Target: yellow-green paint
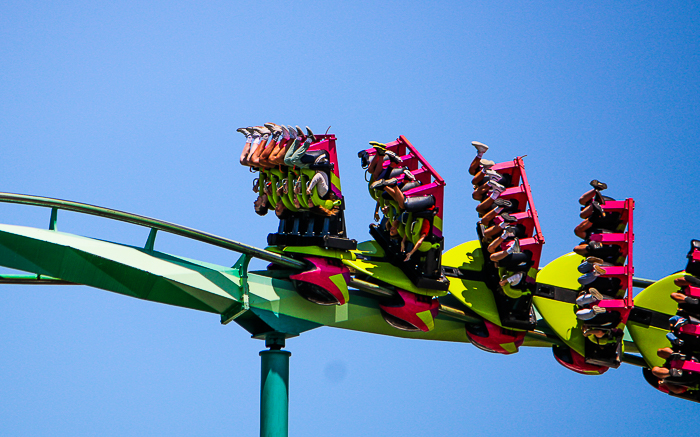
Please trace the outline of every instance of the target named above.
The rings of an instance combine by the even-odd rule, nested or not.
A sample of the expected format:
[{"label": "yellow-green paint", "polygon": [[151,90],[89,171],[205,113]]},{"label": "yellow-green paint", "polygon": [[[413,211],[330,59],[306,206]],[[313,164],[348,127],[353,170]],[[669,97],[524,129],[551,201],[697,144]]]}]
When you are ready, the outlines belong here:
[{"label": "yellow-green paint", "polygon": [[275,246],[268,246],[266,250],[282,254],[285,253],[295,253],[313,256],[341,259],[355,259],[355,255],[350,251],[331,249],[315,246],[289,246],[282,248]]},{"label": "yellow-green paint", "polygon": [[[670,294],[680,288],[673,283],[673,279],[684,276],[685,272],[680,272],[664,278],[656,282],[639,293],[634,300],[635,306],[666,314],[670,317],[676,314],[678,308],[676,302],[670,298]],[[635,345],[650,367],[657,366],[662,366],[665,360],[658,357],[657,352],[658,349],[671,346],[671,344],[665,336],[670,330],[643,325],[630,321],[627,325],[628,331],[633,340]]]},{"label": "yellow-green paint", "polygon": [[416,313],[419,318],[424,322],[427,327],[429,331],[433,330],[435,326],[434,319],[430,310],[420,312]]},{"label": "yellow-green paint", "polygon": [[416,287],[406,275],[398,268],[389,263],[385,262],[366,261],[357,259],[358,260],[343,260],[343,263],[350,267],[367,275],[404,290],[418,294],[432,296],[443,296],[447,294],[447,291],[433,290]]},{"label": "yellow-green paint", "polygon": [[518,349],[514,342],[510,342],[512,343],[508,343],[500,344],[500,345],[503,349],[510,353],[514,353],[518,352]]},{"label": "yellow-green paint", "polygon": [[337,286],[344,298],[346,303],[349,301],[349,294],[347,284],[343,275],[344,274],[337,274],[329,277],[330,280]]},{"label": "yellow-green paint", "polygon": [[[552,329],[564,342],[569,347],[581,355],[585,356],[585,338],[582,333],[580,321],[575,317],[576,305],[570,303],[534,296],[533,303],[539,312]],[[569,253],[556,259],[540,270],[537,276],[537,282],[578,291],[580,285],[577,280],[580,275],[577,268],[583,257],[574,253]]]},{"label": "yellow-green paint", "polygon": [[483,318],[499,326],[502,326],[500,318],[493,293],[483,282],[466,280],[449,277],[450,285],[449,292],[469,308]]},{"label": "yellow-green paint", "polygon": [[448,267],[452,267],[469,270],[478,271],[482,270],[484,263],[484,258],[480,242],[477,240],[476,240],[463,243],[443,253],[442,258],[442,265]]},{"label": "yellow-green paint", "polygon": [[373,257],[382,258],[386,255],[383,249],[375,240],[371,240],[362,242],[357,245],[357,249],[353,252],[360,254],[367,257]]}]

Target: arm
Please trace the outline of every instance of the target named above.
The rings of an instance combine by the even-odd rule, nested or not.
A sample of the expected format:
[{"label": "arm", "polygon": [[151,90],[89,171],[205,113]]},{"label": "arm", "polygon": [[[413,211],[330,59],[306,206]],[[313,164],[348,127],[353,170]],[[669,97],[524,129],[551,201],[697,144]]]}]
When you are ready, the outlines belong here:
[{"label": "arm", "polygon": [[404,262],[408,262],[411,257],[418,249],[423,242],[426,236],[427,235],[421,235],[419,239],[414,246],[410,252],[409,252],[404,260]]}]

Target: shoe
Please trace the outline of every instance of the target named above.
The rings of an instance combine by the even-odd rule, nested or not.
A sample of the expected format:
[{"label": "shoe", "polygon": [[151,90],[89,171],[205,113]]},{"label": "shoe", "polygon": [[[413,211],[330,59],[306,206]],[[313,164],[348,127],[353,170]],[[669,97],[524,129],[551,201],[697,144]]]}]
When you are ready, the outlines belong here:
[{"label": "shoe", "polygon": [[411,181],[415,181],[416,179],[416,178],[413,174],[408,168],[404,168],[403,171],[403,173],[407,179]]},{"label": "shoe", "polygon": [[369,141],[369,145],[375,149],[378,155],[382,156],[385,154],[386,150],[386,146],[385,144],[374,141]]},{"label": "shoe", "polygon": [[279,134],[283,133],[282,128],[282,127],[273,123],[265,123],[264,126],[270,130],[273,134]]},{"label": "shoe", "polygon": [[504,208],[508,208],[512,207],[512,203],[510,200],[499,198],[498,198],[494,201],[494,205],[496,205],[496,207]]},{"label": "shoe", "polygon": [[678,346],[682,346],[684,343],[684,341],[677,337],[674,333],[670,332],[666,334],[666,338],[670,341],[672,345]]},{"label": "shoe", "polygon": [[586,285],[590,284],[595,281],[598,277],[595,273],[591,272],[583,275],[578,278],[578,282],[582,285]]},{"label": "shoe", "polygon": [[605,269],[598,264],[594,264],[593,267],[594,272],[599,276],[605,275],[606,273]]},{"label": "shoe", "polygon": [[246,136],[248,136],[252,134],[251,127],[240,127],[242,128],[238,128],[236,131],[241,133]]},{"label": "shoe", "polygon": [[384,187],[386,183],[386,180],[384,179],[379,179],[377,180],[371,184],[370,184],[369,188],[374,189],[379,189]]},{"label": "shoe", "polygon": [[[504,212],[499,215],[504,221],[504,222],[513,223],[517,222],[518,221],[516,218],[509,214]],[[496,201],[497,201],[501,199],[496,199]]]},{"label": "shoe", "polygon": [[692,305],[696,305],[700,304],[700,300],[699,299],[688,296],[684,299],[685,304],[686,303]]},{"label": "shoe", "polygon": [[591,287],[587,292],[599,301],[601,301],[605,299],[603,295],[596,289]]},{"label": "shoe", "polygon": [[500,181],[503,177],[502,175],[492,170],[486,170],[488,171],[484,172],[485,176],[484,176],[487,181],[492,180],[496,182],[500,182]]},{"label": "shoe", "polygon": [[669,326],[674,330],[683,326],[689,323],[689,320],[678,315],[675,315],[669,319]]},{"label": "shoe", "polygon": [[506,278],[504,277],[508,282],[511,286],[512,286],[519,283],[522,279],[524,275],[524,273],[522,272],[518,272]]},{"label": "shoe", "polygon": [[398,185],[398,180],[395,176],[394,178],[392,178],[385,180],[384,187],[390,187]]},{"label": "shoe", "polygon": [[587,250],[599,250],[603,248],[603,244],[601,242],[595,241],[590,241],[587,246]]},{"label": "shoe", "polygon": [[269,135],[272,133],[268,128],[261,126],[257,126],[253,129],[257,132],[262,136],[263,135]]},{"label": "shoe", "polygon": [[288,139],[290,138],[290,135],[288,130],[285,126],[281,125],[283,126],[279,126],[280,129],[282,133],[283,138]]},{"label": "shoe", "polygon": [[300,137],[304,137],[304,133],[302,129],[297,125],[295,128],[297,133],[297,136]]},{"label": "shoe", "polygon": [[481,167],[487,170],[491,168],[491,167],[495,165],[495,162],[491,160],[485,159],[481,159],[480,162]]},{"label": "shoe", "polygon": [[517,228],[516,228],[512,226],[507,226],[501,236],[502,240],[506,240],[510,238],[514,238],[516,236]]},{"label": "shoe", "polygon": [[507,250],[509,254],[516,253],[521,253],[521,252],[519,240],[517,237],[514,240],[513,244]]},{"label": "shoe", "polygon": [[594,179],[595,180],[590,181],[590,185],[596,190],[599,191],[607,189],[607,184],[604,183]]},{"label": "shoe", "polygon": [[489,148],[488,146],[480,142],[476,141],[472,141],[473,142],[471,144],[477,149],[478,153],[484,154]]},{"label": "shoe", "polygon": [[287,129],[288,131],[292,140],[296,139],[298,137],[296,129],[293,126],[289,125],[288,124]]},{"label": "shoe", "polygon": [[312,131],[308,126],[306,126],[307,136],[307,138],[311,139],[311,142],[314,143],[317,141],[315,136]]},{"label": "shoe", "polygon": [[[600,307],[596,305],[593,305],[590,309],[580,310],[576,313],[577,317],[581,320],[589,320],[600,314],[607,312],[605,309]],[[579,317],[579,313],[581,313],[585,316],[588,316],[585,318]]]},{"label": "shoe", "polygon": [[501,193],[504,191],[505,191],[505,187],[497,182],[489,180],[487,183],[493,190],[498,192]]},{"label": "shoe", "polygon": [[363,150],[358,153],[358,156],[361,160],[361,165],[363,169],[365,169],[369,167],[370,162],[369,157],[369,153],[365,150]]},{"label": "shoe", "polygon": [[698,287],[700,287],[700,279],[690,275],[686,275],[685,274],[684,279],[693,286]]},{"label": "shoe", "polygon": [[399,164],[403,163],[403,161],[398,155],[391,151],[385,151],[385,155],[388,157],[391,162],[395,164]]}]

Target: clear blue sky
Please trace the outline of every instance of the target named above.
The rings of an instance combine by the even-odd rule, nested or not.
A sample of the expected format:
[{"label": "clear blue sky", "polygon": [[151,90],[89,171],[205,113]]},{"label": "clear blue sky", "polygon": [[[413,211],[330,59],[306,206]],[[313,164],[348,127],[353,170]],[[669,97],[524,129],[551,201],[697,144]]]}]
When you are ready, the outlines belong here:
[{"label": "clear blue sky", "polygon": [[[476,237],[466,164],[473,155],[472,139],[492,146],[487,157],[500,161],[523,155],[547,243],[543,255],[545,263],[571,250],[577,241],[572,231],[577,222],[577,198],[593,177],[609,183],[611,196],[637,200],[635,265],[638,276],[656,279],[683,268],[689,239],[698,237],[698,124],[700,93],[699,6],[692,2],[484,2],[355,1],[351,2],[92,2],[3,2],[0,6],[0,190],[77,200],[168,220],[258,246],[276,229],[275,218],[254,216],[250,173],[236,163],[244,138],[234,129],[270,121],[330,130],[338,136],[340,168],[351,238],[365,240],[373,209],[356,155],[371,140],[387,142],[405,134],[446,180],[445,231],[447,248]],[[233,324],[222,327],[217,316],[149,303],[85,287],[3,287],[0,291],[0,435],[258,435],[259,353],[264,345]],[[292,339],[290,433],[297,436],[424,435],[657,435],[668,429],[695,429],[698,405],[670,398],[646,385],[639,368],[626,365],[597,378],[575,374],[556,364],[549,349],[525,349],[513,356],[488,355],[470,345],[414,341],[322,328]],[[133,244],[145,242],[147,230],[67,213],[60,215],[60,230]],[[176,237],[159,236],[158,250],[227,265],[234,264],[235,255]],[[48,210],[4,205],[0,209],[0,222],[47,227]]]}]

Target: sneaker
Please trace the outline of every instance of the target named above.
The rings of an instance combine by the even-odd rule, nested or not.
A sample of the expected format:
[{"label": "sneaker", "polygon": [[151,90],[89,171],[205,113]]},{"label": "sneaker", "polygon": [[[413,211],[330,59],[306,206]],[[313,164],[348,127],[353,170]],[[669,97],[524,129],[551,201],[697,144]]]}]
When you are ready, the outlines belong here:
[{"label": "sneaker", "polygon": [[593,267],[594,272],[599,276],[605,275],[606,274],[606,270],[598,264],[594,264]]},{"label": "sneaker", "polygon": [[361,167],[365,169],[369,167],[370,162],[369,157],[369,153],[365,150],[363,150],[358,153],[358,156],[361,160]]},{"label": "sneaker", "polygon": [[480,162],[481,167],[487,170],[491,168],[491,167],[495,165],[495,162],[491,160],[485,159],[481,159]]},{"label": "sneaker", "polygon": [[369,188],[374,189],[384,188],[383,187],[386,181],[383,179],[379,179],[370,184]]},{"label": "sneaker", "polygon": [[595,273],[591,272],[583,275],[578,278],[578,282],[582,285],[586,285],[590,284],[595,281],[598,277]]},{"label": "sneaker", "polygon": [[503,178],[502,175],[492,170],[488,170],[484,173],[486,178],[488,182],[488,180],[492,180],[496,182],[498,182]]},{"label": "sneaker", "polygon": [[594,179],[595,180],[590,181],[590,185],[596,190],[599,191],[607,189],[607,184],[604,183]]},{"label": "sneaker", "polygon": [[497,182],[489,180],[487,183],[493,190],[498,192],[501,193],[504,191],[505,191],[505,187]]},{"label": "sneaker", "polygon": [[524,275],[524,273],[522,272],[518,272],[506,278],[504,277],[508,282],[511,286],[518,284],[522,279]]},{"label": "sneaker", "polygon": [[693,286],[698,287],[700,287],[700,279],[690,275],[686,275],[685,274],[684,279]]},{"label": "sneaker", "polygon": [[696,305],[700,304],[700,300],[689,296],[684,299],[685,304],[686,303],[692,305]]},{"label": "sneaker", "polygon": [[587,309],[580,310],[576,312],[576,315],[579,320],[589,320],[600,314],[606,313],[606,310],[594,304],[591,308]]},{"label": "sneaker", "polygon": [[507,251],[509,254],[516,253],[521,253],[521,252],[519,240],[516,236],[513,243],[507,250]]},{"label": "sneaker", "polygon": [[296,129],[293,126],[289,125],[287,126],[287,130],[292,140],[296,139],[298,137]]},{"label": "sneaker", "polygon": [[591,287],[590,289],[589,287],[588,293],[592,295],[594,297],[599,301],[600,301],[604,300],[604,296],[596,289]]},{"label": "sneaker", "polygon": [[472,143],[471,144],[476,148],[479,153],[485,153],[489,148],[488,146],[480,142],[476,141],[472,141]]},{"label": "sneaker", "polygon": [[272,133],[271,130],[265,127],[261,126],[257,126],[253,129],[261,135],[269,135]]},{"label": "sneaker", "polygon": [[311,129],[307,126],[306,125],[307,137],[307,138],[311,139],[311,142],[314,143],[316,142],[316,138]]},{"label": "sneaker", "polygon": [[295,127],[297,134],[298,137],[304,137],[304,133],[302,129],[297,125]]},{"label": "sneaker", "polygon": [[403,163],[403,160],[395,153],[391,151],[385,151],[385,155],[388,157],[391,162],[395,164],[399,164]]},{"label": "sneaker", "polygon": [[677,329],[689,323],[689,320],[678,315],[675,315],[669,319],[669,325],[671,329]]},{"label": "sneaker", "polygon": [[403,173],[407,179],[411,181],[415,181],[416,179],[412,172],[407,168],[403,168]]},{"label": "sneaker", "polygon": [[497,208],[511,208],[513,205],[511,201],[506,199],[498,198],[494,201],[494,206],[495,204]]},{"label": "sneaker", "polygon": [[264,126],[270,130],[273,134],[281,134],[282,132],[282,127],[273,123],[265,123]]},{"label": "sneaker", "polygon": [[592,256],[588,256],[585,261],[589,263],[590,264],[602,264],[605,262],[600,258]]},{"label": "sneaker", "polygon": [[[513,216],[509,214],[504,212],[499,215],[504,221],[505,222],[512,223],[516,223],[518,220]],[[496,199],[496,201],[500,200],[501,199]]]},{"label": "sneaker", "polygon": [[375,141],[371,141],[370,140],[369,145],[374,148],[379,156],[383,156],[385,154],[386,150],[386,145]]},{"label": "sneaker", "polygon": [[673,377],[682,377],[683,375],[683,369],[673,368],[671,369],[670,370],[670,376]]},{"label": "sneaker", "polygon": [[250,127],[240,127],[242,128],[238,128],[236,131],[241,133],[246,136],[248,136],[252,134],[252,128]]},{"label": "sneaker", "polygon": [[386,187],[390,187],[398,185],[398,180],[395,176],[394,178],[386,179],[383,186]]},{"label": "sneaker", "polygon": [[516,235],[517,228],[516,228],[512,226],[507,226],[501,235],[502,240],[506,240],[510,238],[514,238]]},{"label": "sneaker", "polygon": [[666,334],[666,338],[670,341],[672,345],[678,346],[682,346],[684,343],[684,341],[677,337],[674,333],[670,332]]}]

